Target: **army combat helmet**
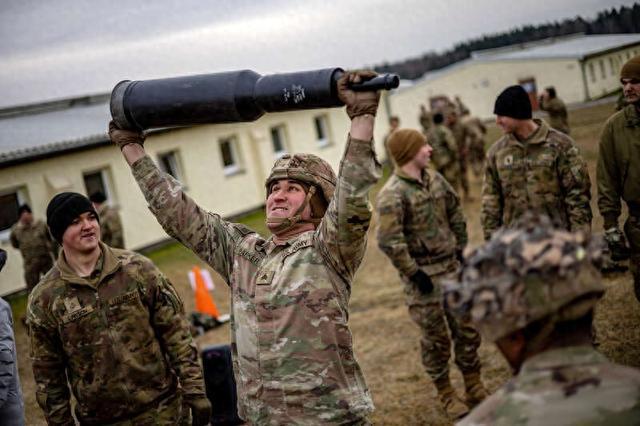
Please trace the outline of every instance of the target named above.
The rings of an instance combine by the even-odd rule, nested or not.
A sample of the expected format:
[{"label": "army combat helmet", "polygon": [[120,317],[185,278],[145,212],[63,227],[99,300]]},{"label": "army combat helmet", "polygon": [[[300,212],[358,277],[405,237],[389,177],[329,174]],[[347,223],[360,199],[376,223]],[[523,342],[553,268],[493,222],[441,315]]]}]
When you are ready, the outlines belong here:
[{"label": "army combat helmet", "polygon": [[303,222],[301,215],[307,204],[311,203],[312,217],[311,222],[317,225],[321,220],[333,196],[335,190],[337,179],[332,167],[324,160],[313,154],[285,154],[276,161],[265,183],[267,198],[273,184],[279,180],[284,179],[294,180],[301,183],[304,187],[307,195],[303,203],[293,215],[287,218],[267,218],[267,224],[276,225],[274,232],[282,232],[289,229],[298,223]]},{"label": "army combat helmet", "polygon": [[496,233],[489,242],[475,250],[466,260],[456,281],[446,284],[444,299],[447,307],[457,314],[469,316],[474,325],[484,337],[494,342],[536,321],[548,318],[551,324],[580,318],[592,309],[604,290],[596,264],[600,260],[601,244],[580,233],[572,233],[554,228],[549,217],[527,214],[520,219],[514,228],[504,229]]}]

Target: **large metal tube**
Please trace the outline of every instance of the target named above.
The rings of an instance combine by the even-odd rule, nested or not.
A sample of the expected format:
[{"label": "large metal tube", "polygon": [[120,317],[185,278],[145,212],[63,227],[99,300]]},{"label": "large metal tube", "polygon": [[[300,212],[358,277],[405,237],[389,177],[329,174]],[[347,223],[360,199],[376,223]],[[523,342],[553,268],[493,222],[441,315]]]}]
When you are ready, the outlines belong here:
[{"label": "large metal tube", "polygon": [[[277,74],[262,76],[249,70],[141,81],[122,81],[115,86],[112,92],[110,105],[112,117],[120,128],[140,131],[148,129],[204,124],[254,121],[265,113],[342,106],[337,94],[336,83],[344,71],[338,67],[313,71]],[[398,87],[399,79],[397,75],[384,75],[351,87],[355,90],[387,90]]]}]

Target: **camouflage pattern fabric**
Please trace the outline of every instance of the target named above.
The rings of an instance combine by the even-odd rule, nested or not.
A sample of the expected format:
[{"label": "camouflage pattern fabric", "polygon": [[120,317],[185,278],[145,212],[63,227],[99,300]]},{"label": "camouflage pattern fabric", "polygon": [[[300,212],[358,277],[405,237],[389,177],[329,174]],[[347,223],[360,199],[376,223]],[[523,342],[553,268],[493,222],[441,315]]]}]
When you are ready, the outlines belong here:
[{"label": "camouflage pattern fabric", "polygon": [[53,265],[53,260],[57,255],[57,245],[51,238],[46,224],[43,221],[35,220],[29,225],[18,222],[11,227],[10,240],[13,247],[19,249],[23,258],[24,272],[24,277],[29,293],[41,278]]},{"label": "camouflage pattern fabric", "polygon": [[467,173],[468,165],[468,154],[469,148],[468,143],[468,139],[470,131],[468,127],[463,124],[460,118],[449,127],[452,133],[458,149],[459,173],[460,184],[465,195],[469,193],[469,185]]},{"label": "camouflage pattern fabric", "polygon": [[192,424],[189,412],[184,411],[189,409],[182,404],[183,400],[179,392],[170,395],[165,399],[159,402],[157,407],[146,411],[129,419],[107,424],[110,426],[155,426],[164,425],[169,426],[182,425],[187,426]]},{"label": "camouflage pattern fabric", "polygon": [[[480,366],[477,351],[480,341],[479,335],[467,322],[458,320],[443,310],[440,289],[441,281],[455,272],[459,264],[455,256],[456,251],[464,248],[467,242],[466,224],[458,198],[453,189],[439,173],[429,170],[424,170],[422,183],[406,175],[400,170],[396,170],[379,193],[377,200],[378,225],[377,232],[378,245],[398,270],[405,284],[406,301],[411,318],[421,328],[421,343],[422,361],[428,373],[433,380],[448,376],[451,341],[447,327],[451,330],[451,337],[455,344],[455,361],[464,374],[479,371]],[[416,272],[419,267],[431,277],[434,283],[434,292],[424,296],[408,278]]]},{"label": "camouflage pattern fabric", "polygon": [[456,190],[460,181],[460,172],[459,155],[455,139],[449,129],[444,124],[437,124],[432,127],[427,134],[427,141],[433,148],[431,159],[434,169],[444,176],[448,183]]},{"label": "camouflage pattern fabric", "polygon": [[487,131],[485,124],[478,118],[467,115],[462,117],[462,124],[467,127],[468,131],[467,135],[468,157],[469,162],[474,173],[477,177],[481,174],[484,163],[485,155],[485,135]]},{"label": "camouflage pattern fabric", "polygon": [[640,301],[640,143],[640,114],[635,105],[629,105],[609,118],[605,124],[600,140],[597,170],[598,204],[600,213],[604,218],[605,229],[618,226],[618,221],[621,214],[621,199],[625,201],[629,208],[630,215],[624,226],[625,235],[630,247],[631,255],[629,263],[635,282],[636,296]]},{"label": "camouflage pattern fabric", "polygon": [[432,120],[433,113],[425,110],[426,111],[421,111],[419,115],[419,120],[423,133],[426,135],[430,130],[433,125],[433,118]]},{"label": "camouflage pattern fabric", "polygon": [[540,109],[547,112],[549,117],[549,123],[550,127],[566,134],[570,134],[570,128],[568,122],[568,115],[566,107],[563,101],[557,97],[552,99],[542,99],[540,103]]},{"label": "camouflage pattern fabric", "polygon": [[241,225],[231,223],[201,208],[184,192],[177,181],[159,170],[147,155],[132,165],[132,170],[153,214],[168,233],[197,254],[224,278],[231,288],[231,331],[233,360],[237,386],[239,415],[250,424],[327,424],[366,423],[366,417],[373,409],[373,404],[361,370],[354,356],[352,338],[347,321],[352,279],[364,255],[367,231],[371,216],[368,191],[381,175],[380,165],[376,160],[371,141],[349,139],[341,165],[336,189],[325,216],[316,230],[306,232],[279,246]]},{"label": "camouflage pattern fabric", "polygon": [[102,254],[91,277],[79,278],[67,264],[62,251],[56,264],[35,288],[29,298],[27,311],[34,377],[37,385],[36,398],[49,424],[62,425],[73,424],[67,378],[77,403],[74,414],[83,425],[127,420],[150,410],[156,410],[160,401],[175,393],[179,383],[184,398],[195,398],[205,396],[204,385],[197,350],[192,340],[182,302],[170,283],[149,260],[135,253],[111,248],[100,242]]},{"label": "camouflage pattern fabric", "polygon": [[456,425],[461,426],[471,426],[490,425],[494,426],[531,425],[630,425],[637,424],[640,417],[640,371],[609,362],[604,356],[588,346],[576,346],[547,351],[526,360],[519,374],[476,408]]},{"label": "camouflage pattern fabric", "polygon": [[121,220],[118,211],[114,208],[109,206],[106,204],[101,205],[97,212],[100,218],[101,240],[107,245],[114,248],[125,249],[124,240],[124,234]]},{"label": "camouflage pattern fabric", "polygon": [[590,231],[592,215],[590,204],[590,181],[586,164],[573,140],[568,136],[560,132],[549,128],[544,121],[533,119],[539,127],[527,140],[520,142],[511,134],[505,135],[491,146],[487,155],[482,193],[482,208],[481,221],[486,241],[500,227],[509,226],[526,212],[531,211],[548,215],[557,226],[573,231],[583,230]]}]

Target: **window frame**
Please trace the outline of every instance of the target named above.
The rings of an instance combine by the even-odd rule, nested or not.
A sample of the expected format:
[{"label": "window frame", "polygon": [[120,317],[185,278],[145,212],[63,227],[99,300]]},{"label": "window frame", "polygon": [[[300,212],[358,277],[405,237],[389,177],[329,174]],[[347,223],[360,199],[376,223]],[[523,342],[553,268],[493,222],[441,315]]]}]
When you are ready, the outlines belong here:
[{"label": "window frame", "polygon": [[[239,141],[237,135],[230,135],[218,139],[218,147],[224,175],[227,176],[231,176],[243,172],[242,159],[239,148]],[[228,143],[230,148],[229,152],[233,163],[225,166],[225,157],[222,146],[226,143]]]},{"label": "window frame", "polygon": [[99,172],[102,181],[103,191],[108,205],[116,205],[115,194],[113,190],[113,185],[109,166],[105,166],[100,168],[90,169],[82,171],[82,179],[85,191],[85,192],[89,197],[93,191],[90,191],[87,185],[86,178],[89,175],[98,174]]},{"label": "window frame", "polygon": [[[29,203],[28,191],[26,185],[21,186],[5,188],[0,190],[0,195],[6,195],[14,193],[16,194],[17,201],[19,206],[25,203]],[[5,242],[9,241],[10,234],[13,223],[9,227],[3,230],[0,230],[0,241]]]},{"label": "window frame", "polygon": [[[321,148],[326,147],[331,145],[332,143],[330,136],[330,128],[329,119],[327,114],[318,114],[313,117],[314,123],[315,137],[317,145]],[[324,135],[320,135],[321,132]]]},{"label": "window frame", "polygon": [[[162,171],[170,175],[180,182],[184,184],[184,175],[182,165],[181,157],[179,149],[170,149],[170,150],[158,152],[156,155],[159,167]],[[174,169],[173,173],[165,167],[165,162],[162,160],[166,158],[170,159],[168,162],[170,167]]]},{"label": "window frame", "polygon": [[[280,124],[270,127],[270,136],[272,149],[274,158],[277,159],[281,157],[289,152],[288,141],[285,124]],[[274,139],[274,134],[278,135],[280,145],[282,149],[278,151],[275,146]]]}]

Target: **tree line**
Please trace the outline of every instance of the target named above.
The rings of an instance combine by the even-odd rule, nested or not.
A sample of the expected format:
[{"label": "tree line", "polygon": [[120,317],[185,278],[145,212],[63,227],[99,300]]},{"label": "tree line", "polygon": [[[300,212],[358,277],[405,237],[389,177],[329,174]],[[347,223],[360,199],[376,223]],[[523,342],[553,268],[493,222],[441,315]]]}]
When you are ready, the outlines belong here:
[{"label": "tree line", "polygon": [[614,8],[601,12],[592,20],[586,20],[579,16],[559,22],[548,23],[540,25],[528,25],[501,33],[489,35],[456,44],[453,48],[442,53],[428,52],[420,57],[408,59],[401,62],[391,63],[387,62],[373,67],[379,73],[398,73],[402,79],[417,79],[427,72],[442,68],[470,57],[473,51],[496,48],[554,37],[564,36],[577,33],[594,34],[640,33],[640,3],[636,3],[630,7],[622,6],[619,10]]}]

